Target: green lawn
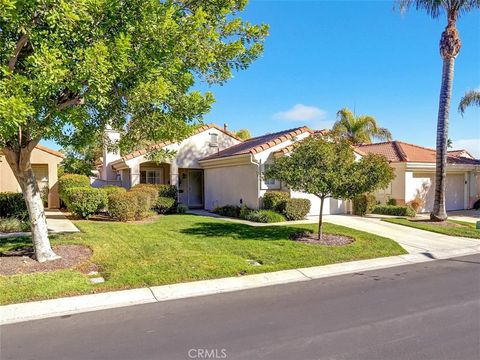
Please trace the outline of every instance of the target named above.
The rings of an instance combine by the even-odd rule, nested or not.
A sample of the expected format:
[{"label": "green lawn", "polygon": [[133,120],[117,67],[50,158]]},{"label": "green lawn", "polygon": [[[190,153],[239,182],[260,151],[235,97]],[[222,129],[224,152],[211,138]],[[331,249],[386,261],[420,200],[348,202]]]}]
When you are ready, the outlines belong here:
[{"label": "green lawn", "polygon": [[476,224],[468,222],[453,220],[448,220],[448,222],[459,225],[459,226],[452,227],[427,224],[417,221],[413,221],[403,218],[389,218],[387,219],[383,219],[383,221],[398,224],[429,231],[447,235],[454,236],[474,238],[480,238],[480,230],[476,230]]},{"label": "green lawn", "polygon": [[[54,272],[23,275],[0,276],[0,303],[3,304],[120,289],[133,288],[231,276],[236,276],[240,271],[248,274],[319,265],[363,259],[403,254],[404,250],[392,240],[340,226],[325,224],[325,232],[344,234],[354,237],[357,241],[342,247],[310,245],[287,240],[290,233],[307,229],[312,231],[316,225],[254,227],[212,218],[192,215],[169,215],[149,224],[129,224],[109,222],[81,221],[75,223],[81,229],[82,233],[52,237],[52,244],[82,244],[90,246],[95,251],[91,261],[100,267],[100,273],[107,280],[103,284],[91,285],[86,275],[76,270],[62,270]],[[0,240],[0,252],[28,244],[29,238]],[[264,265],[255,267],[247,263],[246,259],[253,259]]]}]

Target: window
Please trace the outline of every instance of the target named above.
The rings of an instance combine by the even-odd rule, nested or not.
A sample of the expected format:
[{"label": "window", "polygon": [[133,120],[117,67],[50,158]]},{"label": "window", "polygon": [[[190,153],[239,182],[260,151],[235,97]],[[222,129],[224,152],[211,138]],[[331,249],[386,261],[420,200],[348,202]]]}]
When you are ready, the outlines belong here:
[{"label": "window", "polygon": [[261,189],[280,189],[281,187],[280,181],[274,179],[270,179],[265,177],[265,173],[268,169],[270,165],[271,164],[266,164],[264,163],[261,168],[262,169],[261,174]]},{"label": "window", "polygon": [[210,133],[209,136],[210,134],[210,147],[218,147],[218,134],[214,133]]},{"label": "window", "polygon": [[157,170],[149,170],[141,171],[140,174],[140,183],[147,184],[163,184],[164,182],[163,169],[159,169]]},{"label": "window", "polygon": [[275,185],[276,181],[275,179],[269,179],[265,177],[265,174],[270,166],[270,164],[264,164],[264,173],[263,177],[264,179],[264,183],[267,185]]}]

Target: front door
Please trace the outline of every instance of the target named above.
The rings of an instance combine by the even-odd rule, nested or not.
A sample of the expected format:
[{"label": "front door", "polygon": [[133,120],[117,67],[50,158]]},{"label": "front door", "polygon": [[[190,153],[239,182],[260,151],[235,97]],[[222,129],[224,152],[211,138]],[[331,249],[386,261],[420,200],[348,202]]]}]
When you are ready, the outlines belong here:
[{"label": "front door", "polygon": [[188,170],[188,206],[192,208],[202,208],[204,204],[203,203],[203,170]]}]

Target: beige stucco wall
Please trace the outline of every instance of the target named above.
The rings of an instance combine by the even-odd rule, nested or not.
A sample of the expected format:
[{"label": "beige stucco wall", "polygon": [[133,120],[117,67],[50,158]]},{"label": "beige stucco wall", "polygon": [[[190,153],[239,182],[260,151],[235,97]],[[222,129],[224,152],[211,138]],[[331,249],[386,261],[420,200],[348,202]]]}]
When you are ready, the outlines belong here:
[{"label": "beige stucco wall", "polygon": [[251,208],[259,208],[258,177],[258,167],[253,164],[246,164],[244,165],[229,166],[214,168],[209,168],[204,170],[205,198],[205,208],[210,211],[217,206],[230,205],[240,205],[245,204]]},{"label": "beige stucco wall", "polygon": [[[37,148],[33,150],[31,157],[31,162],[32,166],[39,165],[43,165],[48,166],[48,172],[49,194],[48,204],[50,208],[58,208],[60,204],[58,193],[58,166],[63,159],[59,157]],[[20,192],[21,190],[19,185],[10,167],[3,156],[0,155],[0,192]]]},{"label": "beige stucco wall", "polygon": [[380,190],[375,193],[377,200],[382,203],[386,203],[390,197],[391,198],[396,199],[398,204],[405,204],[405,183],[406,179],[405,176],[406,164],[402,163],[391,163],[390,165],[394,170],[395,177],[390,186],[385,189]]}]

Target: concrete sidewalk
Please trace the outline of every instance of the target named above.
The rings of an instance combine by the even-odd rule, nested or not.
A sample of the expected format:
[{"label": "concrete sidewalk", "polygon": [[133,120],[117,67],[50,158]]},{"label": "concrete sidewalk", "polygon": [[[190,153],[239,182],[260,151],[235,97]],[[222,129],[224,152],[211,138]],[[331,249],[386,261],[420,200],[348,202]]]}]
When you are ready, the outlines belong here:
[{"label": "concrete sidewalk", "polygon": [[[56,209],[46,209],[45,212],[47,220],[47,226],[50,233],[72,233],[79,232],[79,229],[68,219],[65,216],[60,210]],[[0,239],[2,238],[17,237],[30,236],[30,232],[18,232],[16,233],[0,233]]]},{"label": "concrete sidewalk", "polygon": [[398,243],[411,254],[430,252],[472,248],[480,245],[480,240],[478,239],[450,236],[391,223],[386,222],[376,217],[362,217],[346,215],[326,215],[323,221],[352,228],[388,238],[392,239]]}]

